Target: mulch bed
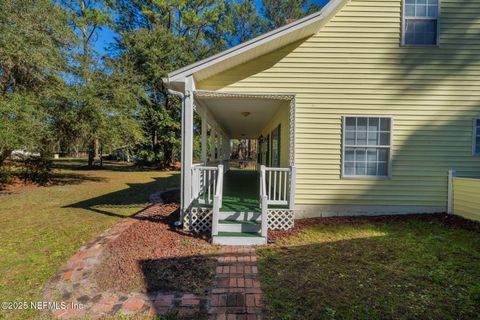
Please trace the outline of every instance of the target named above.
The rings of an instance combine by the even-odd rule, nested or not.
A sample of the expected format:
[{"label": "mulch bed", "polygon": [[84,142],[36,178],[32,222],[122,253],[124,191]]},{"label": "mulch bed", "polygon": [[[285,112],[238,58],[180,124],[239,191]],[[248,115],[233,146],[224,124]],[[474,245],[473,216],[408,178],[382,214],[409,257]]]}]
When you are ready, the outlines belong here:
[{"label": "mulch bed", "polygon": [[367,216],[345,217],[326,217],[301,219],[295,220],[295,225],[293,229],[285,231],[269,231],[268,236],[269,242],[274,242],[279,239],[295,235],[302,231],[304,229],[314,225],[321,225],[354,224],[354,225],[370,223],[400,223],[410,221],[422,221],[426,223],[438,223],[449,227],[463,229],[480,232],[480,223],[462,218],[458,216],[441,213],[436,214],[421,214],[399,215]]},{"label": "mulch bed", "polygon": [[165,292],[186,292],[200,294],[204,294],[206,289],[212,285],[215,269],[215,261],[213,255],[215,251],[215,247],[209,244],[206,237],[193,235],[174,228],[174,222],[179,218],[178,191],[171,191],[161,195],[165,204],[155,204],[135,217],[138,221],[132,225],[116,239],[107,244],[103,260],[95,270],[94,277],[99,289],[104,290],[129,291],[133,290],[145,293],[160,291]]}]

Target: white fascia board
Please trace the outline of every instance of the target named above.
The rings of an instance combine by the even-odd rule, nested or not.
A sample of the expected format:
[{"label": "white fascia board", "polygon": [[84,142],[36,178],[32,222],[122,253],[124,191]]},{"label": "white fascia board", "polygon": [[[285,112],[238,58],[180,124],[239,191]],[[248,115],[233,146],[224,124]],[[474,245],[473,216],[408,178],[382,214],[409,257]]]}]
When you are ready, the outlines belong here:
[{"label": "white fascia board", "polygon": [[[186,77],[194,74],[199,71],[220,63],[233,57],[286,36],[292,33],[317,23],[319,24],[318,28],[313,29],[308,35],[312,35],[318,31],[322,25],[323,20],[326,20],[336,13],[337,9],[340,9],[342,5],[349,0],[331,0],[328,4],[323,7],[322,10],[307,16],[294,22],[281,27],[231,48],[205,59],[174,71],[168,74],[167,83],[179,83],[184,82]],[[290,43],[305,37],[303,34],[303,37],[293,40]]]}]

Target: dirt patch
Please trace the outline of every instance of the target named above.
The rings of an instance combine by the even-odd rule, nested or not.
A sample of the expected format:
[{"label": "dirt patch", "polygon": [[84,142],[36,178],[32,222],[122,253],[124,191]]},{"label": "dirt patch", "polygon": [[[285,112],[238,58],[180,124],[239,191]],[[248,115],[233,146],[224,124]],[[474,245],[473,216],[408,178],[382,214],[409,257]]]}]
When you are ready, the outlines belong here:
[{"label": "dirt patch", "polygon": [[116,239],[108,244],[102,261],[94,272],[94,278],[101,290],[129,291],[133,290],[145,293],[158,292],[186,292],[200,294],[204,294],[206,289],[210,287],[214,278],[215,262],[213,255],[215,251],[215,247],[209,244],[204,236],[195,237],[176,229],[173,225],[179,215],[178,204],[174,202],[178,199],[178,191],[174,190],[163,195],[164,201],[171,203],[154,205],[135,217],[138,221],[131,226]]},{"label": "dirt patch", "polygon": [[295,220],[295,225],[293,229],[285,231],[269,231],[268,236],[269,241],[274,242],[279,239],[294,235],[306,228],[310,226],[319,224],[323,225],[350,224],[381,223],[399,223],[411,221],[421,221],[429,223],[437,223],[454,228],[458,228],[473,231],[480,232],[480,223],[462,218],[458,216],[441,213],[436,214],[421,214],[399,215],[368,216],[346,217],[333,217],[313,218],[301,219]]}]

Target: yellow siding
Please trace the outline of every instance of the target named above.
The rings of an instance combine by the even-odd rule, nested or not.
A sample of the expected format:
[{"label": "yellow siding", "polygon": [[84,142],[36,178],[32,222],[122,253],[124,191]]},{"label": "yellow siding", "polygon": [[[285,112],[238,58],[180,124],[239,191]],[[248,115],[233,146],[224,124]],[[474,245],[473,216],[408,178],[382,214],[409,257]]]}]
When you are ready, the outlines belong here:
[{"label": "yellow siding", "polygon": [[[260,92],[296,94],[296,125],[295,148],[297,172],[296,203],[300,205],[407,206],[427,207],[445,209],[447,198],[447,170],[454,169],[463,176],[474,176],[480,174],[480,158],[472,156],[472,118],[480,116],[480,1],[442,0],[441,43],[439,47],[399,47],[401,33],[401,0],[351,0],[318,34],[200,82],[197,87],[201,89],[237,92]],[[393,117],[393,176],[390,180],[341,179],[341,120],[343,115],[384,115]]]},{"label": "yellow siding", "polygon": [[454,214],[459,215],[468,219],[480,221],[480,179],[457,178],[453,178],[453,194]]},{"label": "yellow siding", "polygon": [[277,112],[262,131],[261,134],[264,137],[271,134],[274,129],[280,124],[280,167],[289,167],[289,103],[285,102],[280,108]]}]

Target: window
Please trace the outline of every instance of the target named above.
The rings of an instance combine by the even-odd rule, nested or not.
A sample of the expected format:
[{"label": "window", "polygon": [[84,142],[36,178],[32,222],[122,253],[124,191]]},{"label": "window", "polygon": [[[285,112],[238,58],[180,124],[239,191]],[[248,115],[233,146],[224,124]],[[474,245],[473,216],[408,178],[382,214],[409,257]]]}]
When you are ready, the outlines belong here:
[{"label": "window", "polygon": [[402,45],[438,45],[439,21],[439,13],[440,9],[439,0],[404,0],[404,6],[403,13],[404,17],[403,22],[403,28]]},{"label": "window", "polygon": [[391,150],[391,119],[384,117],[344,117],[343,137],[344,141],[343,146],[343,177],[388,177],[390,173],[389,170]]},{"label": "window", "polygon": [[476,155],[480,155],[480,118],[476,119],[474,119],[473,136],[473,154]]},{"label": "window", "polygon": [[272,142],[272,149],[271,147],[272,153],[272,160],[271,162],[273,167],[280,167],[280,125],[273,130],[271,134]]}]

